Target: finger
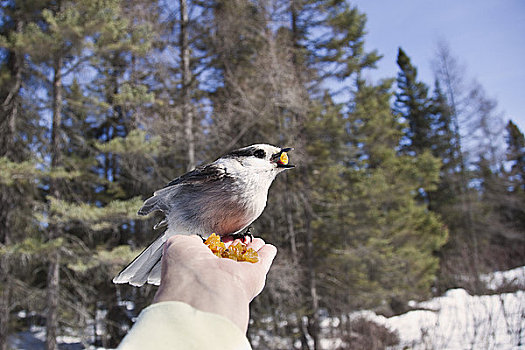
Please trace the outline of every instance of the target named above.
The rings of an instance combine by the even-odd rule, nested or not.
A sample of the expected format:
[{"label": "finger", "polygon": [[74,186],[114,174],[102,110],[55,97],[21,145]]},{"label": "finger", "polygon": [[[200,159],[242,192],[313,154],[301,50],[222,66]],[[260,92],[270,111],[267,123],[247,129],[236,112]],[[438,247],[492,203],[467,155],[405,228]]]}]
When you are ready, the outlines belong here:
[{"label": "finger", "polygon": [[240,244],[244,245],[244,243],[242,239],[238,238],[234,240],[224,241],[222,242],[225,243],[226,247],[229,248],[231,246],[237,246],[235,245]]},{"label": "finger", "polygon": [[274,246],[270,244],[265,244],[259,251],[258,249],[259,260],[260,258],[259,263],[264,269],[264,270],[266,274],[269,270],[271,265],[277,253],[277,248]]},{"label": "finger", "polygon": [[166,243],[167,248],[168,248],[173,245],[177,246],[181,245],[182,246],[188,246],[186,245],[193,246],[198,244],[196,243],[202,243],[202,239],[199,236],[195,235],[176,235],[169,237]]},{"label": "finger", "polygon": [[254,238],[251,242],[247,244],[247,248],[251,248],[255,250],[255,251],[259,251],[265,244],[264,240],[263,240],[260,238]]},{"label": "finger", "polygon": [[172,255],[177,258],[181,258],[183,259],[189,256],[194,256],[204,254],[212,254],[210,249],[206,245],[202,243],[202,239],[196,235],[174,235],[167,240],[166,244],[165,253],[169,251],[171,256]]}]

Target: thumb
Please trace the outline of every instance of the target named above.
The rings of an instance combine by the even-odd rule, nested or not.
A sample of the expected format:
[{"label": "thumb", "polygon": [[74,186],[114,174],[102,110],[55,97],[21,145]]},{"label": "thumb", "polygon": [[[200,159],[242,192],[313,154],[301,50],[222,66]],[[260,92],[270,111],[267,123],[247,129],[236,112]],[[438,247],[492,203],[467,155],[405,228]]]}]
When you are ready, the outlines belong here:
[{"label": "thumb", "polygon": [[259,257],[259,261],[253,266],[257,269],[257,273],[252,273],[251,284],[251,288],[252,292],[250,300],[251,300],[261,293],[264,288],[267,274],[275,257],[278,249],[274,246],[269,244],[265,244],[258,252]]},{"label": "thumb", "polygon": [[268,273],[272,263],[277,253],[277,248],[274,246],[270,244],[265,244],[258,252],[258,253],[260,259],[259,263],[262,267],[264,270],[264,274],[266,275]]}]

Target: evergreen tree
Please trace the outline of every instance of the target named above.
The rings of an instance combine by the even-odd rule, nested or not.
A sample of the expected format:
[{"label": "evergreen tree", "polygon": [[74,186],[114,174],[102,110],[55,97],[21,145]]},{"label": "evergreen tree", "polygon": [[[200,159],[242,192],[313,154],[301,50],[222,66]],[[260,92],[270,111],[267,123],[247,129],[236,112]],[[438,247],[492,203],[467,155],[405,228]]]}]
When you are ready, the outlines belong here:
[{"label": "evergreen tree", "polygon": [[[345,1],[291,1],[289,7],[291,23],[290,30],[292,61],[298,82],[302,85],[301,95],[305,105],[311,106],[305,113],[297,114],[295,118],[303,136],[305,134],[311,119],[307,116],[317,110],[314,103],[307,103],[311,97],[324,98],[323,82],[336,81],[349,85],[364,69],[373,67],[379,58],[375,51],[369,52],[364,51],[364,41],[366,16]],[[325,235],[315,225],[316,214],[311,203],[315,203],[320,191],[329,191],[325,187],[317,189],[318,178],[323,171],[314,167],[317,154],[307,152],[301,160],[301,192],[302,201],[298,201],[304,208],[303,220],[305,255],[302,265],[306,267],[304,278],[304,289],[307,293],[304,297],[306,304],[307,333],[303,335],[302,343],[307,346],[307,337],[313,338],[315,348],[319,347],[319,317],[321,302],[319,274],[325,266],[321,257],[317,252],[318,248],[326,255],[330,250],[325,251],[317,246]],[[344,138],[331,138],[329,133],[320,139],[338,146],[345,143]],[[298,147],[307,150],[309,138],[298,136]],[[332,165],[327,157],[326,169],[330,169]],[[348,91],[353,91],[351,87],[346,87]],[[332,116],[333,110],[326,117]],[[334,120],[330,118],[327,123]]]},{"label": "evergreen tree", "polygon": [[489,198],[489,203],[496,207],[500,229],[492,237],[493,246],[497,247],[500,255],[505,257],[504,261],[498,261],[500,269],[509,268],[522,265],[525,260],[525,209],[525,181],[525,139],[523,134],[516,124],[509,120],[506,127],[507,135],[506,140],[507,146],[506,159],[510,164],[510,170],[501,169],[498,175],[499,195],[494,202],[494,198]]},{"label": "evergreen tree", "polygon": [[[480,198],[477,210],[480,212],[480,216],[476,218],[475,227],[480,234],[480,247],[483,252],[481,263],[486,267],[496,270],[505,270],[515,266],[510,262],[516,259],[517,251],[521,241],[515,239],[516,233],[502,215],[508,205],[510,199],[507,193],[503,174],[500,169],[494,170],[492,167],[492,162],[487,158],[481,157],[476,164],[476,177],[479,181],[478,190],[480,194]],[[523,242],[521,242],[521,248],[523,248]]]},{"label": "evergreen tree", "polygon": [[433,95],[429,107],[434,123],[432,135],[430,135],[431,149],[433,155],[441,160],[441,164],[439,180],[436,189],[427,193],[428,205],[430,210],[440,215],[444,223],[448,225],[457,217],[457,208],[460,204],[459,191],[459,183],[457,169],[459,169],[457,154],[453,145],[454,136],[451,118],[451,110],[446,98],[442,91],[438,81],[436,81]]},{"label": "evergreen tree", "polygon": [[429,111],[432,115],[433,122],[433,129],[430,136],[431,140],[431,149],[433,155],[441,159],[442,163],[442,171],[450,175],[458,168],[457,161],[458,161],[452,146],[454,136],[452,128],[451,113],[451,109],[438,81],[436,79],[434,88],[434,92],[430,102]]},{"label": "evergreen tree", "polygon": [[24,281],[31,279],[30,272],[38,260],[33,258],[28,264],[30,254],[37,253],[39,249],[21,251],[20,247],[37,233],[37,226],[31,215],[38,206],[39,197],[36,186],[42,174],[36,171],[36,162],[31,157],[34,150],[39,148],[38,140],[43,136],[34,120],[34,106],[31,99],[26,99],[32,87],[24,83],[33,75],[27,70],[26,49],[20,43],[25,27],[38,16],[40,4],[9,2],[2,3],[0,31],[0,190],[0,350],[8,350],[8,336],[16,320],[12,320],[11,316],[17,307],[28,307],[31,303],[30,295],[38,295],[34,288]]},{"label": "evergreen tree", "polygon": [[417,69],[412,64],[409,57],[400,47],[398,50],[397,63],[400,69],[397,79],[397,85],[399,92],[396,92],[395,111],[406,120],[408,127],[406,134],[409,144],[404,147],[406,151],[421,154],[426,150],[430,150],[432,145],[433,124],[432,115],[429,110],[428,87],[423,83],[417,80]]},{"label": "evergreen tree", "polygon": [[509,174],[510,179],[512,183],[512,191],[519,192],[520,190],[525,191],[525,138],[523,134],[516,124],[510,119],[506,126],[507,136],[507,161],[512,162]]},{"label": "evergreen tree", "polygon": [[[438,267],[438,260],[432,254],[446,242],[447,231],[436,215],[417,203],[415,197],[420,188],[426,191],[435,189],[439,172],[439,161],[428,153],[417,156],[396,154],[402,135],[402,125],[391,112],[389,104],[390,94],[390,82],[384,82],[378,86],[372,86],[360,81],[354,108],[351,113],[354,143],[361,153],[357,167],[348,171],[349,203],[349,212],[353,213],[353,219],[349,224],[344,253],[338,259],[348,259],[347,272],[349,287],[354,289],[352,301],[353,307],[371,307],[380,300],[388,300],[391,312],[403,312],[409,298],[421,298],[428,295]],[[356,295],[368,296],[360,300]]]},{"label": "evergreen tree", "polygon": [[[50,81],[43,80],[43,84],[51,87],[43,109],[51,114],[50,140],[45,149],[50,159],[48,166],[52,174],[62,171],[62,176],[52,175],[44,188],[47,193],[47,208],[43,215],[38,216],[38,220],[47,222],[47,238],[52,246],[55,241],[56,249],[49,249],[47,257],[49,263],[47,283],[47,323],[46,348],[55,349],[59,322],[67,321],[58,315],[64,310],[64,304],[59,305],[59,294],[68,295],[70,299],[80,313],[75,316],[87,322],[85,314],[89,314],[84,292],[79,286],[85,287],[90,284],[84,284],[67,270],[79,258],[90,255],[95,246],[89,244],[90,235],[84,236],[85,231],[96,232],[109,228],[107,223],[127,219],[139,202],[136,198],[128,203],[114,202],[115,197],[109,199],[99,192],[106,184],[97,185],[97,174],[92,174],[96,157],[88,138],[94,136],[88,125],[99,123],[99,119],[85,112],[94,101],[85,98],[77,80],[65,80],[86,66],[90,59],[133,45],[135,40],[140,40],[140,27],[134,31],[125,30],[131,23],[121,16],[123,6],[117,1],[99,2],[83,1],[65,1],[57,3],[47,3],[40,21],[31,23],[24,29],[23,35],[18,36],[18,45],[25,47],[32,61],[31,67],[40,73],[40,77],[52,76]],[[66,273],[67,283],[61,288],[61,269]],[[101,212],[100,207],[107,204],[107,211]],[[118,94],[121,90],[113,90],[113,94]],[[122,123],[127,121],[121,113]],[[100,112],[99,103],[95,111]],[[115,163],[112,170],[118,169]]]}]

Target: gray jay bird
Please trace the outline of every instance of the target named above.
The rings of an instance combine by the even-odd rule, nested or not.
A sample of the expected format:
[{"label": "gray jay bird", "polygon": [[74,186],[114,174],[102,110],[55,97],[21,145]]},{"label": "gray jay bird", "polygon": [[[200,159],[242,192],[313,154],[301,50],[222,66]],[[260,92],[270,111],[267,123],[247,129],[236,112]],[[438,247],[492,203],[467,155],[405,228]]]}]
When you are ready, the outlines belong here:
[{"label": "gray jay bird", "polygon": [[238,235],[261,215],[266,205],[268,190],[277,174],[295,166],[288,164],[287,152],[293,148],[280,148],[265,144],[256,144],[230,152],[212,163],[197,168],[177,178],[161,189],[156,191],[152,197],[148,198],[138,212],[139,215],[146,215],[155,211],[161,211],[166,217],[154,227],[168,226],[164,234],[152,243],[113,279],[113,283],[128,283],[135,286],[141,286],[146,283],[160,285],[161,260],[164,242],[171,236],[177,234],[189,235],[194,234],[206,237],[213,233],[223,237]]}]

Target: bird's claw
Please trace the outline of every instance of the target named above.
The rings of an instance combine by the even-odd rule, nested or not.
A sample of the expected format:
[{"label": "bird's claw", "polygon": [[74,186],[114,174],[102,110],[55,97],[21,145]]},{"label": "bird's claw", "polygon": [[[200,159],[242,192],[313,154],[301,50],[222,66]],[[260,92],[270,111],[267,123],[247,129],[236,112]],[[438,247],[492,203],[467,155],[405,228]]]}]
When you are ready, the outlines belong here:
[{"label": "bird's claw", "polygon": [[241,233],[239,233],[231,235],[232,240],[234,241],[237,239],[241,240],[244,244],[248,244],[246,242],[248,236],[250,240],[249,243],[250,243],[253,241],[254,237],[251,232],[251,226],[247,228],[247,230]]}]

